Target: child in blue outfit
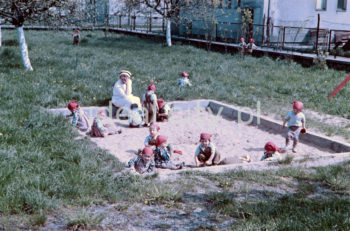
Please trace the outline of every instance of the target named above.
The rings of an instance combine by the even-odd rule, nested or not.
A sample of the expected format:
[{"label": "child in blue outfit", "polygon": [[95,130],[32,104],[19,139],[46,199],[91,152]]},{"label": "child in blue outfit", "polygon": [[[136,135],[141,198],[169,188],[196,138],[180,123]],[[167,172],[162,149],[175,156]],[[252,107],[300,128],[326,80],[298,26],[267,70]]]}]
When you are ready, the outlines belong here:
[{"label": "child in blue outfit", "polygon": [[128,163],[128,168],[134,168],[135,171],[141,174],[146,173],[152,173],[154,169],[154,163],[152,159],[153,155],[153,149],[150,147],[145,147],[142,151],[141,155],[138,156],[138,157],[131,159]]},{"label": "child in blue outfit", "polygon": [[287,128],[288,128],[286,136],[286,144],[284,150],[283,148],[283,152],[286,152],[288,148],[290,140],[293,140],[293,146],[292,150],[294,154],[295,153],[298,152],[296,148],[299,141],[299,137],[300,133],[302,130],[306,130],[305,127],[305,116],[302,112],[303,108],[303,103],[299,101],[294,101],[293,104],[293,110],[288,113],[285,118],[283,122],[282,128],[284,129],[287,122]]},{"label": "child in blue outfit", "polygon": [[182,72],[181,76],[182,77],[178,79],[178,85],[182,87],[185,86],[192,86],[192,85],[189,79],[189,74],[186,72]]},{"label": "child in blue outfit", "polygon": [[167,143],[167,139],[165,136],[159,135],[156,139],[156,146],[154,159],[155,161],[155,166],[158,168],[170,169],[173,170],[182,169],[184,165],[184,161],[180,164],[175,164],[171,161],[171,157],[173,152],[173,149],[171,145]]},{"label": "child in blue outfit", "polygon": [[68,104],[68,108],[71,112],[72,113],[71,116],[73,116],[72,123],[72,125],[82,131],[87,131],[89,127],[89,123],[88,118],[84,111],[82,110],[77,102],[77,100],[73,100]]},{"label": "child in blue outfit", "polygon": [[147,146],[155,146],[156,144],[156,139],[158,135],[158,133],[160,129],[160,127],[156,124],[151,124],[149,128],[149,131],[150,135],[149,135],[145,138],[144,145]]},{"label": "child in blue outfit", "polygon": [[280,153],[280,149],[272,142],[267,142],[264,147],[265,152],[261,159],[261,161],[276,161],[281,159]]}]

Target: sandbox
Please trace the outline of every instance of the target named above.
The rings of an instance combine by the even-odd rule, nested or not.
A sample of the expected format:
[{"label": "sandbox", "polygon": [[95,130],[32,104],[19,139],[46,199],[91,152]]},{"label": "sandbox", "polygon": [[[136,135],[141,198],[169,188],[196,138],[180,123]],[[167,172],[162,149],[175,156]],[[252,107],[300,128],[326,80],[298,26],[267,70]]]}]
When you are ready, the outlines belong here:
[{"label": "sandbox", "polygon": [[[158,123],[160,127],[159,134],[164,135],[168,137],[168,142],[172,144],[174,148],[182,151],[183,155],[173,154],[173,162],[184,161],[186,165],[185,169],[192,169],[194,165],[194,153],[199,143],[199,137],[200,133],[205,132],[213,134],[212,141],[220,153],[222,158],[229,160],[230,165],[200,168],[195,168],[200,170],[204,169],[216,172],[237,167],[245,169],[261,169],[275,167],[270,164],[260,162],[260,159],[264,152],[263,148],[266,142],[273,141],[278,147],[283,147],[285,143],[285,130],[281,129],[282,121],[276,121],[258,114],[243,112],[239,109],[233,106],[210,100],[196,100],[188,102],[180,101],[169,102],[173,109],[172,116],[168,122]],[[306,165],[311,162],[317,165],[326,165],[337,161],[343,161],[350,157],[346,152],[338,156],[333,154],[350,151],[350,145],[332,139],[318,134],[309,133],[301,136],[297,154],[290,150],[281,157],[292,156],[295,163],[302,163]],[[89,138],[98,146],[107,150],[125,164],[132,158],[136,156],[137,150],[144,147],[144,141],[149,132],[147,127],[137,128],[129,128],[127,120],[113,119],[109,118],[109,122],[113,123],[122,129],[122,133],[102,138]],[[83,108],[89,116],[91,123],[96,113],[103,107],[87,107]],[[249,154],[251,158],[251,163],[242,163],[239,157]],[[67,109],[53,109],[52,112],[67,115],[70,113]],[[81,136],[87,136],[82,131]],[[107,112],[110,110],[106,107]]]}]

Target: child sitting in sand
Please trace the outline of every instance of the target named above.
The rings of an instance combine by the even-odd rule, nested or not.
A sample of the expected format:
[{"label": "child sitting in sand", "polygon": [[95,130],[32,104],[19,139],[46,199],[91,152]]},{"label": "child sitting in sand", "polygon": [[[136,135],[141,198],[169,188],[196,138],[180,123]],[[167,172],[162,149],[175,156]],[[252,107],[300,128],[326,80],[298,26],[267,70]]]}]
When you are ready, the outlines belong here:
[{"label": "child sitting in sand", "polygon": [[133,104],[131,104],[129,113],[128,117],[129,123],[129,127],[132,128],[138,128],[143,126],[144,124],[144,118],[143,111],[140,109],[139,109],[137,104],[135,103]]},{"label": "child sitting in sand", "polygon": [[160,127],[156,124],[151,124],[149,128],[149,131],[150,135],[146,137],[144,144],[146,146],[155,146],[156,144],[156,139],[158,135],[158,133],[160,129]]},{"label": "child sitting in sand", "polygon": [[135,171],[141,174],[146,173],[152,173],[154,169],[154,163],[152,159],[153,155],[153,149],[150,147],[145,147],[142,151],[141,155],[138,156],[138,157],[131,159],[128,163],[128,167],[130,168],[134,168]]},{"label": "child sitting in sand", "polygon": [[303,107],[303,103],[299,101],[294,101],[293,104],[293,110],[288,113],[285,118],[283,122],[282,128],[284,129],[287,122],[287,128],[288,128],[286,136],[286,144],[284,148],[283,147],[282,152],[286,152],[288,148],[290,140],[292,139],[293,141],[293,147],[292,149],[293,153],[297,153],[297,146],[299,139],[300,132],[304,133],[306,132],[305,123],[305,117],[303,113],[302,114]]},{"label": "child sitting in sand", "polygon": [[155,161],[155,166],[158,168],[170,169],[173,170],[182,169],[184,165],[184,161],[180,164],[174,164],[170,159],[172,155],[173,151],[173,149],[171,145],[167,143],[167,139],[165,136],[159,135],[158,135],[156,139],[156,146],[154,159]]},{"label": "child sitting in sand", "polygon": [[168,104],[166,104],[162,98],[161,98],[157,100],[158,107],[157,118],[157,122],[167,122],[170,116],[170,110],[171,110]]},{"label": "child sitting in sand", "polygon": [[280,155],[280,149],[272,142],[267,142],[264,147],[265,152],[261,159],[261,161],[273,161],[280,160],[281,156]]},{"label": "child sitting in sand", "polygon": [[76,127],[82,131],[87,131],[89,127],[89,123],[87,115],[85,113],[80,107],[77,102],[77,100],[73,100],[68,104],[68,108],[71,112],[72,114],[69,116],[73,116],[72,123],[73,126]]},{"label": "child sitting in sand", "polygon": [[107,118],[105,110],[100,110],[97,115],[94,119],[93,123],[91,127],[90,135],[93,137],[106,137],[104,136],[111,135],[121,133],[121,130],[117,130],[117,129],[113,124],[109,124],[105,122],[106,116]]},{"label": "child sitting in sand", "polygon": [[186,72],[182,72],[181,76],[182,77],[178,79],[178,85],[182,87],[185,86],[192,86],[192,85],[189,79],[189,74]]},{"label": "child sitting in sand", "polygon": [[195,152],[195,158],[194,156],[196,166],[216,165],[219,164],[220,160],[220,155],[217,151],[214,144],[212,143],[211,142],[211,135],[207,133],[201,133],[200,136],[200,143]]},{"label": "child sitting in sand", "polygon": [[146,112],[148,116],[147,121],[145,121],[148,127],[150,123],[155,122],[156,118],[156,113],[158,110],[157,97],[155,93],[156,89],[156,87],[153,82],[147,87],[147,90],[145,94],[143,95],[142,99],[142,103],[143,107],[147,110]]}]

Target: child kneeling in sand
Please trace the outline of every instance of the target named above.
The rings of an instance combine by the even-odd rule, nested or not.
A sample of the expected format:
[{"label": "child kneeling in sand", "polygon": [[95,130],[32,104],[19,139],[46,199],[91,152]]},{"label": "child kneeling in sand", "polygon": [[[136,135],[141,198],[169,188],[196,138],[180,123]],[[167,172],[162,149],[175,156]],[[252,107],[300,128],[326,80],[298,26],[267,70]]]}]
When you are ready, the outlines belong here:
[{"label": "child kneeling in sand", "polygon": [[106,113],[105,110],[100,110],[97,115],[94,119],[93,123],[91,127],[90,135],[93,137],[104,137],[108,135],[120,134],[121,132],[121,130],[117,130],[117,129],[113,124],[109,124],[105,122],[106,117]]},{"label": "child kneeling in sand", "polygon": [[145,147],[142,151],[141,155],[138,156],[138,157],[131,159],[128,163],[128,168],[134,168],[135,171],[141,174],[146,173],[152,173],[154,169],[154,163],[152,159],[153,157],[153,149],[150,147]]},{"label": "child kneeling in sand", "polygon": [[195,162],[197,167],[200,166],[212,165],[216,165],[219,164],[220,160],[220,155],[217,151],[214,144],[212,143],[211,142],[211,135],[207,133],[201,133],[200,136],[200,143],[195,152]]},{"label": "child kneeling in sand", "polygon": [[88,117],[87,116],[83,110],[82,110],[77,102],[77,100],[72,100],[68,105],[68,109],[70,110],[72,114],[69,116],[73,116],[72,123],[72,125],[82,131],[87,131],[89,127]]},{"label": "child kneeling in sand", "polygon": [[170,108],[168,104],[166,104],[162,98],[161,98],[157,100],[158,107],[157,118],[157,122],[167,122],[170,116]]},{"label": "child kneeling in sand", "polygon": [[299,137],[300,133],[304,133],[306,132],[305,123],[305,116],[302,112],[303,108],[303,103],[299,101],[294,101],[293,104],[293,110],[288,113],[285,118],[283,122],[282,129],[284,129],[287,122],[287,128],[288,128],[286,136],[286,142],[285,146],[282,150],[282,152],[286,152],[288,148],[290,140],[292,139],[293,141],[293,147],[292,149],[293,153],[297,153],[297,146],[299,139]]},{"label": "child kneeling in sand", "polygon": [[264,147],[265,152],[261,159],[261,161],[276,161],[281,159],[280,150],[273,142],[267,142]]},{"label": "child kneeling in sand", "polygon": [[167,139],[165,136],[159,135],[158,135],[156,139],[156,146],[154,159],[155,161],[155,166],[158,168],[170,169],[173,170],[182,169],[184,165],[184,161],[180,164],[174,164],[170,159],[172,155],[173,151],[173,149],[171,145],[167,143]]}]

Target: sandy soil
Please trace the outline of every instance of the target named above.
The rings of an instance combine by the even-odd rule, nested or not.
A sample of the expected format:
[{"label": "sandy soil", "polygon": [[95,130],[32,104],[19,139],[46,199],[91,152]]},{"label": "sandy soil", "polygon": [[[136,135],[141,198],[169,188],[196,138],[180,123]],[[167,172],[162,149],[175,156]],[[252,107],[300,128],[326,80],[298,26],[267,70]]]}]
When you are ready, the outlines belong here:
[{"label": "sandy soil", "polygon": [[[189,110],[177,112],[172,116],[169,122],[158,123],[161,128],[159,134],[164,135],[168,137],[168,142],[174,146],[174,148],[182,151],[183,155],[173,154],[173,161],[184,161],[186,165],[194,165],[194,153],[199,143],[199,138],[201,131],[213,134],[212,141],[223,158],[230,158],[231,163],[241,163],[239,157],[249,154],[253,162],[259,161],[264,152],[263,148],[266,142],[271,141],[275,142],[279,147],[284,147],[285,139],[283,135],[273,133],[268,130],[262,130],[256,127],[237,123],[209,113],[204,109],[199,110]],[[126,164],[131,158],[135,157],[138,149],[143,148],[144,141],[149,132],[147,127],[141,128],[128,128],[128,120],[110,120],[110,122],[115,124],[122,129],[122,134],[113,135],[105,138],[90,138],[100,147],[106,149],[120,160]],[[295,157],[312,156],[317,156],[332,153],[334,151],[328,150],[320,149],[309,144],[299,143],[298,148],[298,153],[293,154],[290,149],[287,154],[281,155],[294,155]]]}]

